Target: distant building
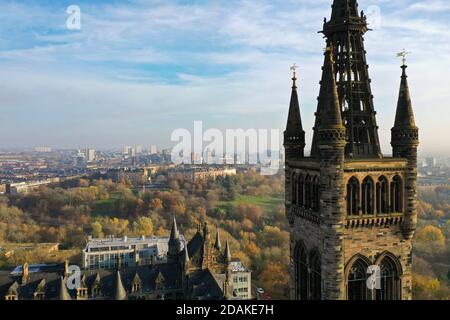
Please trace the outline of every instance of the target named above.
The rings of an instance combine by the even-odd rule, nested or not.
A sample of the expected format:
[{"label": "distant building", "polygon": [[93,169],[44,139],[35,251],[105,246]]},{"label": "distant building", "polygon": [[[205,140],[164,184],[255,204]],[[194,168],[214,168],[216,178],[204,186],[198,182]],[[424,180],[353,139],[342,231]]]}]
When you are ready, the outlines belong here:
[{"label": "distant building", "polygon": [[123,149],[123,155],[130,155],[131,153],[131,149],[133,149],[129,146],[124,146]]},{"label": "distant building", "polygon": [[425,165],[428,167],[435,167],[436,165],[436,158],[432,157],[429,157],[425,158]]},{"label": "distant building", "polygon": [[114,182],[126,182],[130,183],[134,185],[139,185],[147,183],[149,181],[148,172],[147,168],[131,168],[126,167],[122,168],[115,168],[107,170],[107,177]]},{"label": "distant building", "polygon": [[5,187],[5,193],[9,195],[20,194],[25,194],[29,192],[30,190],[34,190],[40,187],[41,186],[59,182],[61,180],[58,178],[53,178],[51,179],[42,180],[36,181],[25,182],[11,183],[7,183]]},{"label": "distant building", "polygon": [[220,177],[236,175],[236,168],[228,166],[207,166],[209,165],[187,166],[185,165],[169,170],[168,175],[169,178],[173,178],[182,177],[185,179],[193,181],[208,179],[214,180]]},{"label": "distant building", "polygon": [[44,153],[48,153],[52,151],[52,148],[51,147],[47,147],[44,146],[40,147],[35,147],[34,150],[36,152]]},{"label": "distant building", "polygon": [[156,154],[158,153],[158,149],[156,145],[150,145],[148,152],[151,155]]},{"label": "distant building", "polygon": [[231,265],[233,284],[233,288],[237,296],[242,299],[252,299],[251,290],[251,271],[240,261],[232,261]]},{"label": "distant building", "polygon": [[91,162],[95,161],[96,155],[96,151],[93,149],[87,148],[85,151],[85,158],[87,162]]},{"label": "distant building", "polygon": [[214,162],[213,154],[212,153],[210,149],[206,149],[203,156],[203,163],[206,164],[213,164]]},{"label": "distant building", "polygon": [[[130,238],[125,236],[120,238],[89,239],[85,248],[82,252],[82,258],[83,268],[88,269],[116,269],[119,256],[124,267],[132,267],[140,265],[145,265],[157,263],[167,262],[167,257],[169,237],[147,237],[143,236],[138,238]],[[185,244],[184,236],[180,235],[181,246],[183,250]]]},{"label": "distant building", "polygon": [[141,154],[143,149],[142,146],[138,145],[135,147],[135,150],[136,154]]}]

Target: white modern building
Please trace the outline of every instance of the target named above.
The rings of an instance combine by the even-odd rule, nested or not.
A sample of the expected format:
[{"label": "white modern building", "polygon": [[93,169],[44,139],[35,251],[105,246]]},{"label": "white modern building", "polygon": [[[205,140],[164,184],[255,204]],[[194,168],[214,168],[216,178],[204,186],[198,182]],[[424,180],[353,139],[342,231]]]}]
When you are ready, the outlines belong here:
[{"label": "white modern building", "polygon": [[[125,236],[120,238],[112,237],[100,239],[96,238],[89,238],[86,246],[82,253],[82,258],[83,268],[88,269],[114,269],[118,267],[119,260],[123,267],[163,263],[167,261],[167,257],[169,237],[147,237],[143,236],[135,238]],[[180,236],[182,250],[186,243],[183,235]]]},{"label": "white modern building", "polygon": [[241,261],[231,261],[232,278],[233,284],[233,289],[239,298],[244,299],[251,299],[251,271],[247,268],[245,266]]},{"label": "white modern building", "polygon": [[95,161],[96,155],[96,151],[94,149],[88,148],[85,151],[85,158],[87,162],[91,162]]}]

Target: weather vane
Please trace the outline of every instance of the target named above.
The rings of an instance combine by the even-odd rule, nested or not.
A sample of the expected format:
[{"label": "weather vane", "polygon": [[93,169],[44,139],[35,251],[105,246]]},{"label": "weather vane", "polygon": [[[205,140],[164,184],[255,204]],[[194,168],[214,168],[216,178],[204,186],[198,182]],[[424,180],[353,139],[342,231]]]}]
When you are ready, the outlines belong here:
[{"label": "weather vane", "polygon": [[403,51],[399,52],[397,55],[397,57],[402,57],[403,66],[407,65],[406,64],[406,58],[410,53],[411,55],[411,52],[407,52],[404,48]]},{"label": "weather vane", "polygon": [[293,64],[290,68],[290,69],[293,73],[293,78],[296,78],[296,71],[298,67],[297,66],[294,62]]}]

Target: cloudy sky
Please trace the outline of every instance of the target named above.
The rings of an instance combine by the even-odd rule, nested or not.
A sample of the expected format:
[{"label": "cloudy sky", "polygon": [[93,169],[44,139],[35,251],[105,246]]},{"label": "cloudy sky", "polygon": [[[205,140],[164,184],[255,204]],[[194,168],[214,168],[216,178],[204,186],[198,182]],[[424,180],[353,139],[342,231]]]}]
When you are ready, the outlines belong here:
[{"label": "cloudy sky", "polygon": [[[123,1],[89,0],[30,0],[16,1],[0,0],[0,148],[37,146],[70,147],[119,148],[124,144],[169,146],[171,132],[177,128],[193,129],[193,120],[202,120],[204,128],[272,128],[282,130],[285,125],[290,92],[290,66],[294,61],[299,67],[300,104],[308,139],[310,139],[317,96],[324,41],[317,31],[321,30],[323,18],[331,15],[331,0],[232,0],[174,1],[131,0]],[[365,36],[382,146],[389,153],[390,129],[393,123],[401,71],[396,53],[405,48],[411,52],[408,71],[416,121],[421,130],[421,154],[450,151],[449,142],[450,131],[449,114],[450,88],[448,73],[450,69],[450,2],[446,0],[359,0],[360,9],[366,11],[373,30]],[[67,7],[77,5],[81,10],[81,30],[67,29]]]}]

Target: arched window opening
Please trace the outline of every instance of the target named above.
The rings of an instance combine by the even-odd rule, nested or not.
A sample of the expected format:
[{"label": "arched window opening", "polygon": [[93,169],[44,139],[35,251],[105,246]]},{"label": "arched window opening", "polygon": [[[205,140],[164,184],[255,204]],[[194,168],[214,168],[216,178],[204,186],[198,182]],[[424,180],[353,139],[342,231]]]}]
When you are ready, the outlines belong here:
[{"label": "arched window opening", "polygon": [[310,288],[310,293],[309,295],[311,300],[321,300],[321,261],[319,253],[315,250],[311,252],[309,261],[310,263],[310,274],[309,278]]},{"label": "arched window opening", "polygon": [[363,214],[368,215],[373,214],[374,212],[373,198],[374,188],[374,184],[371,178],[367,177],[363,182],[362,187],[362,208]]},{"label": "arched window opening", "polygon": [[358,215],[359,213],[359,184],[358,180],[354,177],[352,177],[349,181],[347,185],[347,214],[350,215]]},{"label": "arched window opening", "polygon": [[380,278],[381,289],[376,290],[376,300],[400,300],[400,282],[399,271],[396,264],[393,259],[395,259],[389,256],[385,256],[380,264]]},{"label": "arched window opening", "polygon": [[300,206],[304,206],[304,179],[302,175],[299,177],[298,190],[298,205]]},{"label": "arched window opening", "polygon": [[305,181],[305,200],[304,198],[305,204],[305,208],[307,208],[307,209],[311,208],[311,178],[312,177],[308,176]]},{"label": "arched window opening", "polygon": [[296,174],[294,174],[292,180],[292,204],[296,205],[297,204],[298,204],[297,194],[298,186],[298,178]]},{"label": "arched window opening", "polygon": [[317,212],[318,211],[319,211],[320,196],[319,193],[319,181],[318,177],[315,177],[313,181],[313,202],[312,209]]},{"label": "arched window opening", "polygon": [[399,176],[395,176],[392,181],[391,184],[391,207],[393,212],[397,212],[398,213],[403,212],[403,187],[401,178]]},{"label": "arched window opening", "polygon": [[348,275],[347,296],[348,300],[368,300],[369,296],[367,286],[367,277],[368,279],[367,272],[368,265],[362,258],[358,258],[353,264],[350,268]]},{"label": "arched window opening", "polygon": [[377,193],[376,191],[377,212],[377,213],[381,214],[385,214],[389,212],[388,195],[388,183],[387,179],[383,176],[378,179],[378,181],[376,187]]},{"label": "arched window opening", "polygon": [[294,254],[295,264],[295,296],[297,300],[307,300],[308,296],[308,275],[307,256],[306,249],[301,242],[296,245]]}]

